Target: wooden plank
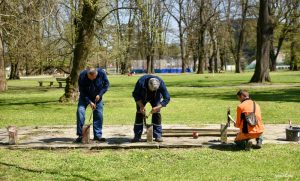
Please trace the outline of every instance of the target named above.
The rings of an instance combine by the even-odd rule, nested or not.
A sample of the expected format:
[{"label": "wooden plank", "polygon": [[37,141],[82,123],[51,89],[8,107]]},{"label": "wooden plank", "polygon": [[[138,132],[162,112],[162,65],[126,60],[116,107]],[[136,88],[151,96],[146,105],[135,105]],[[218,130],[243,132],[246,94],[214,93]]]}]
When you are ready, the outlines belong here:
[{"label": "wooden plank", "polygon": [[90,143],[90,124],[86,124],[88,125],[84,125],[82,129],[82,134],[83,132],[82,137],[83,135],[82,139],[82,143],[84,144],[86,144]]},{"label": "wooden plank", "polygon": [[[166,137],[193,137],[193,134],[191,133],[163,133],[163,135],[161,136]],[[201,136],[211,136],[220,137],[221,135],[220,131],[218,132],[214,132],[198,133],[199,138]],[[227,136],[236,136],[237,133],[230,132],[228,133],[227,131]]]},{"label": "wooden plank", "polygon": [[28,149],[47,150],[69,149],[86,149],[95,150],[114,149],[151,149],[170,148],[200,148],[204,146],[201,144],[157,144],[159,143],[152,144],[146,143],[144,144],[126,144],[122,145],[118,144],[111,145],[105,144],[104,145],[100,144],[92,145],[83,145],[85,144],[77,145],[76,144],[70,145],[61,145],[57,146],[49,145],[36,145],[32,146],[24,145],[12,145],[8,147],[9,149],[14,150],[22,149],[24,150]]},{"label": "wooden plank", "polygon": [[[197,133],[204,132],[220,132],[220,129],[214,128],[197,128],[193,129],[187,128],[189,129],[163,129],[163,133],[186,133],[199,132]],[[229,132],[233,132],[238,133],[239,131],[239,129],[235,128],[229,128],[227,129]]]},{"label": "wooden plank", "polygon": [[169,144],[161,144],[160,146],[159,144],[159,148],[201,148],[204,146],[201,144],[171,144],[173,145]]},{"label": "wooden plank", "polygon": [[147,131],[147,142],[149,143],[153,142],[153,125],[152,124],[148,124],[146,125]]},{"label": "wooden plank", "polygon": [[221,129],[220,127],[221,131],[220,135],[221,134],[220,136],[221,138],[220,137],[221,143],[227,143],[228,129],[227,131],[228,125],[229,124],[221,124]]},{"label": "wooden plank", "polygon": [[8,126],[7,128],[9,139],[8,143],[10,144],[8,145],[13,145],[18,144],[18,134],[17,127],[15,126]]}]

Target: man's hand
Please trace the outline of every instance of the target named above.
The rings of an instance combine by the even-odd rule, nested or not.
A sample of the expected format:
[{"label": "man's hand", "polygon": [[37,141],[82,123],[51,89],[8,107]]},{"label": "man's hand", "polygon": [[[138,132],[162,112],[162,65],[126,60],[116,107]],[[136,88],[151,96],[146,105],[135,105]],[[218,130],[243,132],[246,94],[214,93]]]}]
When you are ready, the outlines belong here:
[{"label": "man's hand", "polygon": [[97,95],[95,99],[96,103],[97,102],[99,101],[101,97],[98,95]]},{"label": "man's hand", "polygon": [[155,113],[159,112],[162,107],[163,106],[159,104],[158,106],[154,107],[153,107],[151,112],[154,113]]},{"label": "man's hand", "polygon": [[145,114],[146,111],[145,106],[141,106],[140,108],[140,112],[143,114]]},{"label": "man's hand", "polygon": [[145,104],[144,106],[141,100],[138,101],[136,101],[136,103],[138,106],[139,108],[140,106],[140,112],[143,114],[145,114],[146,110],[145,109]]},{"label": "man's hand", "polygon": [[96,105],[92,102],[90,102],[91,109],[94,110],[96,109]]}]

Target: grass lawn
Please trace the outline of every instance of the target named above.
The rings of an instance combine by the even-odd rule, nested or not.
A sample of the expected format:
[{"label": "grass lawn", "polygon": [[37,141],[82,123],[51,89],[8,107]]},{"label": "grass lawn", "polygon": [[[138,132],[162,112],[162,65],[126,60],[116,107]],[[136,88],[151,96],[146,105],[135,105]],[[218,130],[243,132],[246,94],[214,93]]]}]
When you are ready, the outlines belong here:
[{"label": "grass lawn", "polygon": [[39,151],[35,150],[29,151],[9,151],[0,149],[0,180],[252,180],[300,180],[300,167],[299,163],[300,157],[300,152],[299,145],[265,145],[264,149],[249,152],[241,151],[235,151],[231,149],[223,151],[208,148],[198,149],[181,149],[129,150],[105,150],[96,152],[84,150]]},{"label": "grass lawn", "polygon": [[[224,151],[209,148],[197,149],[179,149],[139,150],[107,150],[99,151],[77,150],[44,151],[32,150],[14,150],[0,149],[0,180],[300,180],[300,145],[265,145],[262,150],[254,150],[250,152],[239,151],[229,148]],[[178,124],[199,125],[207,123],[220,123],[226,121],[226,110],[229,105],[232,109],[232,113],[235,117],[235,109],[238,103],[235,93],[241,86],[249,90],[252,98],[260,104],[264,123],[287,123],[290,118],[296,124],[300,124],[300,72],[271,72],[272,84],[267,86],[254,86],[248,83],[253,73],[234,74],[230,73],[212,75],[208,74],[200,75],[191,74],[179,75],[161,75],[166,83],[171,96],[171,102],[163,111],[163,124]],[[59,103],[58,99],[63,93],[63,89],[44,87],[38,87],[37,78],[24,80],[8,81],[9,91],[0,94],[0,129],[9,125],[25,126],[46,125],[75,125],[76,103]],[[133,124],[135,113],[135,105],[131,93],[138,76],[108,76],[112,86],[104,98],[104,124]]]},{"label": "grass lawn", "polygon": [[[235,94],[240,86],[247,87],[251,94],[251,97],[261,105],[264,123],[287,123],[290,118],[295,123],[300,123],[300,86],[286,86],[282,85],[277,87],[259,86],[250,87],[251,85],[247,83],[253,73],[235,74],[229,73],[227,74],[215,74],[214,76],[206,74],[202,75],[164,75],[160,76],[165,80],[171,95],[171,102],[163,111],[163,123],[170,124],[187,124],[200,125],[204,123],[220,123],[226,121],[226,110],[228,106],[232,108],[232,114],[235,115],[235,110],[238,103]],[[71,103],[63,104],[58,102],[59,97],[63,94],[63,89],[44,87],[38,87],[37,79],[30,79],[28,80],[22,80],[8,81],[9,90],[4,93],[0,93],[0,127],[4,127],[10,124],[21,126],[46,125],[66,125],[75,124],[76,103]],[[134,85],[139,76],[127,77],[129,76],[109,76],[111,87],[104,97],[104,124],[133,124],[135,113],[135,104],[131,94]],[[277,72],[270,74],[274,84],[283,84],[287,85],[291,84],[300,83],[300,72]]]}]

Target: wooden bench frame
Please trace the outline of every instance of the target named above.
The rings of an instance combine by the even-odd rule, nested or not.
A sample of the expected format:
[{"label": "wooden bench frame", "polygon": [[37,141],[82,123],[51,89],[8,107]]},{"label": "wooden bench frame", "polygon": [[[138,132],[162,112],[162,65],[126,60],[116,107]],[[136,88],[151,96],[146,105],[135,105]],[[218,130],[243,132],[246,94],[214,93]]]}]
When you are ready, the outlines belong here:
[{"label": "wooden bench frame", "polygon": [[49,82],[51,84],[48,86],[52,87],[54,85],[54,81],[38,81],[40,87],[42,87],[44,82]]},{"label": "wooden bench frame", "polygon": [[58,81],[59,87],[59,88],[63,88],[62,85],[62,83],[66,83],[66,78],[56,78],[57,83]]}]

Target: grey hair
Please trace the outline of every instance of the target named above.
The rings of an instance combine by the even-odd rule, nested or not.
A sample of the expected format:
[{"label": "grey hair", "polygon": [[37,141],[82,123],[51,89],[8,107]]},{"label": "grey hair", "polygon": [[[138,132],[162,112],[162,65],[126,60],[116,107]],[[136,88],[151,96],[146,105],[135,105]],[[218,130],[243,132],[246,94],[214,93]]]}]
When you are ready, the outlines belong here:
[{"label": "grey hair", "polygon": [[148,84],[148,86],[151,91],[155,91],[158,90],[158,89],[160,85],[160,81],[156,78],[150,78]]},{"label": "grey hair", "polygon": [[87,71],[88,69],[88,74],[94,74],[92,75],[96,74],[97,76],[98,70],[97,72],[97,68],[88,68]]}]

